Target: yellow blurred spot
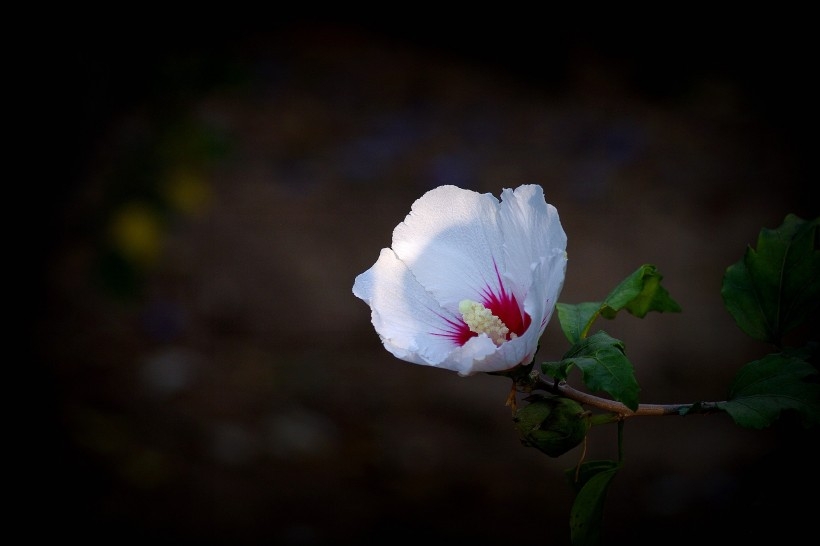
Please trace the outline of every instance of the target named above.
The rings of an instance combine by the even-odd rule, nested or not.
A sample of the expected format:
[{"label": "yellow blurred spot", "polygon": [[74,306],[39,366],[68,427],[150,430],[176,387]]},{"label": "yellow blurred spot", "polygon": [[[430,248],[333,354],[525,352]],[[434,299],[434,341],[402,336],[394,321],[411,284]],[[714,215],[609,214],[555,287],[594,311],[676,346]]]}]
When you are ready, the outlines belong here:
[{"label": "yellow blurred spot", "polygon": [[144,204],[135,202],[127,205],[115,215],[110,226],[110,236],[115,247],[129,260],[143,266],[147,266],[155,263],[159,256],[162,242],[162,228],[160,219],[155,211]]},{"label": "yellow blurred spot", "polygon": [[195,216],[201,214],[207,207],[211,199],[211,189],[204,177],[200,174],[181,169],[170,174],[164,189],[166,198],[174,209],[184,214]]}]

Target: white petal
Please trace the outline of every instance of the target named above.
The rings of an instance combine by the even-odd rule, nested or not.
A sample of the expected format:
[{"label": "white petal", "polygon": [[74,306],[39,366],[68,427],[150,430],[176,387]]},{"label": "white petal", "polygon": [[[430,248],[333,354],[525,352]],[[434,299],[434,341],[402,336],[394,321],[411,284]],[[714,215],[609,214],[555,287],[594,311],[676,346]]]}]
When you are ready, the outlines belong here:
[{"label": "white petal", "polygon": [[556,249],[566,251],[567,237],[562,227],[555,207],[545,202],[542,187],[535,185],[524,185],[514,190],[504,189],[502,193],[502,202],[499,208],[499,225],[504,237],[505,279],[511,282],[513,292],[517,295],[526,294],[533,280],[532,269],[536,262],[553,255]]},{"label": "white petal", "polygon": [[[468,376],[480,372],[497,372],[510,369],[519,364],[527,364],[532,358],[537,342],[537,330],[531,327],[523,336],[504,343],[500,347],[493,346],[493,351],[484,356],[467,353],[460,353],[456,352],[450,357],[454,359],[471,358],[470,361],[459,362],[457,366],[452,367],[463,376]],[[488,343],[493,344],[485,334],[469,340],[462,349],[467,349],[470,344],[484,337]]]},{"label": "white petal", "polygon": [[[541,186],[527,185],[514,190],[504,189],[501,203],[490,194],[481,194],[451,186],[442,186],[428,192],[414,203],[410,213],[393,232],[393,249],[383,249],[375,265],[355,279],[353,293],[370,304],[372,322],[387,349],[397,357],[410,362],[453,370],[464,376],[480,372],[502,371],[531,361],[562,288],[567,264],[566,237],[554,207],[546,203]],[[500,298],[503,289],[522,305],[531,319],[531,326],[517,337],[497,346],[484,334],[471,338],[461,347],[451,334],[461,319],[457,306],[464,298],[482,302],[491,293]]]},{"label": "white petal", "polygon": [[[455,371],[464,376],[472,375],[480,371],[500,371],[513,367],[512,365],[498,361],[501,357],[499,349],[485,333],[471,338],[462,346],[458,347],[450,353],[445,361],[441,363],[439,367]],[[495,369],[489,370],[478,369],[486,365],[491,367],[495,363]]]},{"label": "white petal", "polygon": [[418,364],[439,366],[458,345],[455,341],[443,334],[452,329],[446,320],[460,321],[460,317],[442,308],[434,298],[416,280],[401,260],[389,249],[382,249],[377,262],[368,270],[356,277],[352,292],[371,306],[371,320],[386,349],[400,359]]},{"label": "white petal", "polygon": [[533,279],[532,289],[528,293],[524,303],[525,310],[530,314],[532,321],[530,330],[534,330],[539,338],[542,334],[554,311],[557,300],[563,287],[567,262],[566,252],[560,249],[555,249],[552,254],[533,265],[532,275]]},{"label": "white petal", "polygon": [[504,269],[503,240],[498,224],[498,200],[490,194],[482,194],[452,186],[442,186],[428,192],[413,204],[410,214],[394,230],[392,247],[401,260],[405,262],[419,282],[444,306],[455,311],[460,301],[467,298],[480,301],[486,287],[497,287],[499,283],[497,278],[496,265],[500,271]]}]

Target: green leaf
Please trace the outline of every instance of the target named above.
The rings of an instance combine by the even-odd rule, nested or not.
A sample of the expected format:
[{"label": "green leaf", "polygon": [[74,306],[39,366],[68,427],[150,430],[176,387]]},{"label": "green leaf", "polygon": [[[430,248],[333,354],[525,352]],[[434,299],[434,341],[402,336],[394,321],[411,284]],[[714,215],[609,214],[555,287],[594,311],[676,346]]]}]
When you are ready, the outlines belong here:
[{"label": "green leaf", "polygon": [[570,519],[571,543],[576,546],[594,546],[600,544],[604,502],[610,484],[620,467],[616,467],[596,473],[587,480],[576,497],[571,510]]},{"label": "green leaf", "polygon": [[578,343],[582,338],[588,326],[600,310],[601,302],[589,302],[575,305],[559,303],[555,305],[562,330],[569,341],[573,344]]},{"label": "green leaf", "polygon": [[558,303],[556,307],[561,328],[568,340],[574,344],[587,336],[592,324],[599,315],[609,319],[614,319],[618,311],[623,309],[641,319],[650,311],[667,312],[681,312],[680,307],[660,284],[662,278],[654,265],[644,264],[616,287],[603,302],[588,302],[575,305]]},{"label": "green leaf", "polygon": [[663,277],[658,272],[654,265],[644,264],[622,282],[607,296],[601,307],[601,315],[609,319],[614,318],[618,311],[622,309],[639,318],[643,318],[649,311],[666,312],[680,312],[681,308],[669,295],[660,283]]},{"label": "green leaf", "polygon": [[565,470],[564,475],[570,485],[577,494],[583,487],[591,478],[600,473],[610,470],[620,468],[621,464],[616,461],[610,460],[593,460],[582,463],[578,468],[575,467]]},{"label": "green leaf", "polygon": [[565,354],[560,362],[548,362],[542,364],[542,372],[559,380],[566,379],[568,372],[573,365],[581,369],[584,384],[592,391],[604,391],[634,411],[638,406],[638,396],[639,388],[632,365],[626,357],[624,343],[601,331],[577,343]]},{"label": "green leaf", "polygon": [[817,247],[817,233],[820,217],[810,221],[805,221],[790,213],[785,218],[783,224],[777,229],[762,229],[758,237],[757,248],[748,247],[742,260],[727,268],[724,277],[721,292],[725,306],[740,328],[752,338],[780,346],[784,334],[798,326],[810,315],[815,312],[820,304],[820,251]]},{"label": "green leaf", "polygon": [[770,425],[786,410],[794,410],[800,415],[805,426],[820,425],[820,373],[807,361],[803,359],[804,354],[793,351],[786,353],[777,353],[768,355],[762,359],[750,363],[743,367],[737,375],[731,387],[728,400],[717,404],[719,408],[726,411],[738,425],[750,428],[761,429]]}]

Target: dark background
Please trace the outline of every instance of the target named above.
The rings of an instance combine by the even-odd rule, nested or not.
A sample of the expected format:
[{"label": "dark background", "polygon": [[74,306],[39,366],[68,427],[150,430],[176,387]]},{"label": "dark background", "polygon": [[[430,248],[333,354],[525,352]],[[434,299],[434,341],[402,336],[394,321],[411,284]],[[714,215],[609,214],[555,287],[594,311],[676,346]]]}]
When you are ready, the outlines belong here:
[{"label": "dark background", "polygon": [[[684,313],[620,318],[599,326],[625,342],[646,402],[666,403],[724,399],[735,372],[770,349],[743,336],[721,304],[720,285],[725,268],[740,259],[762,227],[778,227],[787,213],[814,218],[819,211],[807,194],[815,179],[815,108],[810,35],[799,13],[734,18],[692,13],[674,17],[593,23],[575,16],[422,21],[406,13],[388,19],[269,17],[148,24],[127,17],[61,33],[36,66],[54,95],[41,108],[50,118],[40,137],[60,175],[33,185],[40,215],[32,264],[38,286],[31,304],[35,368],[43,372],[34,424],[31,512],[66,536],[91,543],[302,544],[397,542],[456,539],[482,544],[537,540],[566,545],[572,494],[562,475],[579,460],[579,449],[554,460],[520,444],[505,405],[508,381],[490,376],[466,377],[397,361],[379,345],[366,305],[350,293],[354,277],[371,266],[414,200],[436,185],[449,183],[498,195],[503,187],[540,183],[568,233],[569,264],[562,302],[596,301],[644,262],[655,264]],[[724,415],[633,419],[625,426],[625,466],[613,483],[604,512],[606,542],[638,544],[803,536],[816,509],[816,431],[804,432],[791,417],[764,431],[739,429]],[[588,458],[615,458],[616,430],[593,430]],[[554,321],[542,340],[540,360],[559,359],[568,346]]]}]

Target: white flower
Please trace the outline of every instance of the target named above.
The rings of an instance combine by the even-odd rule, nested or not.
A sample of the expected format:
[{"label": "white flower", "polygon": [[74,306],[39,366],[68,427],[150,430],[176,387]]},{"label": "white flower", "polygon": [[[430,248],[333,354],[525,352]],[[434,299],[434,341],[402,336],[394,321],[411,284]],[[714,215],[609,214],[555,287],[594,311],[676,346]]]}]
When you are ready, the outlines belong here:
[{"label": "white flower", "polygon": [[540,185],[523,185],[514,190],[504,189],[500,201],[489,193],[483,194],[453,186],[442,186],[429,191],[414,203],[408,217],[394,229],[391,249],[383,248],[375,265],[355,278],[353,293],[370,305],[372,322],[385,348],[398,358],[413,363],[448,369],[467,376],[480,372],[500,372],[531,362],[540,338],[551,317],[564,282],[567,261],[566,236],[554,206],[547,204]]}]

